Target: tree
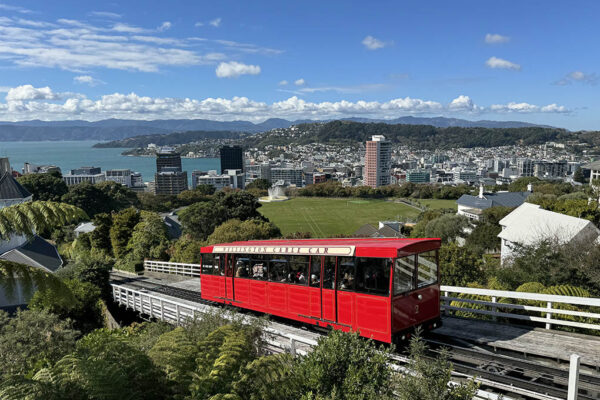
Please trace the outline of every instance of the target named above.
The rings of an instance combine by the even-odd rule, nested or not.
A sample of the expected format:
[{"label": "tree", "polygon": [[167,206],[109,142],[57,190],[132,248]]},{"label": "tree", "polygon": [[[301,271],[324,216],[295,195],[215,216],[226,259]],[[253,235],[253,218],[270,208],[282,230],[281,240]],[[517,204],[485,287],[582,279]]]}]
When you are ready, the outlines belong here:
[{"label": "tree", "polygon": [[578,167],[575,171],[573,175],[573,180],[576,182],[583,183],[581,184],[585,183],[585,178],[582,170],[581,167]]},{"label": "tree", "polygon": [[455,243],[443,244],[439,253],[439,260],[441,268],[441,281],[444,285],[457,286],[465,286],[469,283],[476,282],[481,282],[485,279],[485,275],[482,270],[482,263],[481,258],[467,247],[460,247]]},{"label": "tree", "polygon": [[34,232],[49,231],[58,226],[74,223],[86,218],[86,213],[80,208],[67,204],[48,201],[36,201],[17,204],[0,209],[0,237],[7,240],[12,234],[33,236]]},{"label": "tree", "polygon": [[186,394],[192,381],[192,377],[189,372],[195,369],[195,359],[199,350],[189,339],[183,327],[179,327],[171,331],[162,334],[148,353],[155,365],[161,368],[172,385],[176,395],[182,396]]},{"label": "tree", "polygon": [[272,187],[271,186],[271,182],[269,180],[261,178],[258,178],[253,181],[247,185],[246,184],[246,189],[252,189],[267,190]]},{"label": "tree", "polygon": [[215,227],[219,225],[227,219],[227,211],[220,204],[213,202],[204,202],[202,203],[195,203],[184,209],[178,213],[184,232],[194,239],[200,240],[204,240],[213,232]]},{"label": "tree", "polygon": [[[97,251],[93,249],[91,251],[82,253],[76,255],[74,261],[66,268],[62,268],[69,270],[70,274],[67,278],[73,278],[83,282],[87,282],[100,289],[101,296],[105,299],[109,299],[111,295],[111,288],[109,280],[110,276],[110,270],[112,269],[113,263],[106,253]],[[56,272],[61,273],[60,270]]]},{"label": "tree", "polygon": [[162,219],[158,214],[142,210],[140,222],[135,225],[128,243],[127,249],[132,252],[134,258],[140,260],[147,258],[157,259],[166,260],[166,253],[169,243],[169,238],[167,229]]},{"label": "tree", "polygon": [[62,196],[61,201],[78,207],[84,210],[89,215],[92,217],[99,213],[110,212],[109,200],[103,191],[102,191],[96,186],[88,182],[84,182],[79,184],[70,186],[68,193]]},{"label": "tree", "polygon": [[215,187],[212,185],[204,184],[200,184],[202,185],[197,185],[193,190],[193,191],[204,195],[207,196],[213,195],[215,192]]},{"label": "tree", "polygon": [[92,330],[103,326],[103,322],[102,305],[100,297],[101,293],[99,288],[88,282],[82,282],[76,279],[68,279],[63,281],[72,295],[73,300],[69,301],[65,301],[61,294],[51,288],[43,290],[36,291],[29,303],[29,308],[33,310],[46,311],[57,315],[63,319],[70,319],[74,321],[74,327],[83,332],[89,332]]},{"label": "tree", "polygon": [[[126,398],[147,399],[166,399],[169,393],[163,375],[146,354],[132,346],[121,337],[105,330],[98,330],[77,341],[76,351],[64,357],[51,367],[42,369],[30,380],[25,380],[12,387],[13,391],[18,390],[22,393],[45,390],[50,396],[36,398],[65,399],[99,399],[114,400]],[[33,398],[22,395],[14,398]],[[11,388],[5,385],[4,390]]]},{"label": "tree", "polygon": [[255,220],[251,219],[242,222],[238,219],[231,219],[217,227],[208,238],[208,244],[226,243],[236,241],[257,240],[268,239],[282,236],[279,228],[272,223],[260,220]]},{"label": "tree", "polygon": [[131,237],[134,228],[140,220],[139,212],[134,208],[129,208],[112,215],[113,222],[110,231],[110,238],[113,255],[117,258],[123,257],[127,251],[127,246]]},{"label": "tree", "polygon": [[14,317],[10,318],[7,313],[0,311],[0,380],[5,379],[11,375],[33,373],[38,369],[51,364],[75,349],[75,341],[80,332],[73,329],[70,322],[46,311],[29,310],[23,311],[19,310]]},{"label": "tree", "polygon": [[471,400],[475,396],[478,386],[474,380],[468,380],[466,383],[450,385],[452,368],[448,351],[444,350],[433,360],[427,357],[427,348],[421,337],[417,336],[412,338],[409,346],[410,354],[410,360],[408,368],[413,372],[406,374],[400,379],[396,380],[395,391],[399,399],[404,400]]},{"label": "tree", "polygon": [[300,383],[299,392],[294,398],[299,398],[306,393],[312,393],[313,398],[333,398],[342,400],[359,399],[392,399],[392,372],[388,365],[390,358],[390,351],[382,346],[376,346],[373,341],[363,339],[356,333],[346,333],[336,330],[332,330],[327,337],[318,338],[318,345],[300,361],[296,368],[297,379]]},{"label": "tree", "polygon": [[68,192],[68,188],[61,175],[59,172],[50,172],[52,173],[31,174],[23,175],[17,179],[19,183],[33,195],[33,200],[35,201],[39,200],[46,201],[60,201],[61,197]]},{"label": "tree", "polygon": [[107,208],[108,206],[107,212],[120,210],[131,207],[139,207],[140,203],[136,193],[127,187],[114,181],[107,181],[96,184],[97,188],[103,193],[108,201]]},{"label": "tree", "polygon": [[257,211],[261,204],[255,196],[247,192],[241,191],[220,191],[215,196],[215,200],[217,205],[225,209],[226,213],[224,220],[233,219],[245,220],[253,218],[258,219],[263,219],[265,218]]},{"label": "tree", "polygon": [[529,177],[525,176],[517,179],[509,184],[508,190],[511,192],[522,192],[527,190],[527,185],[531,184],[537,188],[537,184],[542,182],[539,178],[535,177]]},{"label": "tree", "polygon": [[416,225],[411,234],[414,237],[426,237],[441,238],[443,243],[447,243],[453,241],[458,237],[463,236],[465,230],[469,225],[468,220],[463,216],[452,214],[444,214],[428,221],[425,219],[421,221]]},{"label": "tree", "polygon": [[200,263],[200,250],[204,243],[198,240],[192,239],[190,235],[186,234],[180,237],[169,250],[171,258],[170,259],[171,262],[194,263]]},{"label": "tree", "polygon": [[93,221],[95,228],[90,234],[90,238],[91,246],[96,249],[106,252],[108,254],[112,254],[112,247],[110,239],[110,231],[112,226],[113,220],[111,215],[107,213],[100,213],[95,215]]}]

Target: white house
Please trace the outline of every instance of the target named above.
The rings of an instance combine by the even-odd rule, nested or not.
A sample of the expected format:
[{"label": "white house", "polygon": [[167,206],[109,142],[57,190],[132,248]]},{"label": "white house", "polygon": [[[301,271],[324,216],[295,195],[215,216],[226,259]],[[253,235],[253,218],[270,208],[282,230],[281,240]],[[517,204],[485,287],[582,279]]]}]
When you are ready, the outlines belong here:
[{"label": "white house", "polygon": [[570,243],[574,241],[596,241],[600,235],[600,231],[591,221],[562,214],[542,209],[539,205],[524,203],[498,222],[503,230],[497,235],[501,240],[501,258],[502,264],[512,256],[516,244],[523,245],[533,245],[545,239],[550,239],[562,244]]}]

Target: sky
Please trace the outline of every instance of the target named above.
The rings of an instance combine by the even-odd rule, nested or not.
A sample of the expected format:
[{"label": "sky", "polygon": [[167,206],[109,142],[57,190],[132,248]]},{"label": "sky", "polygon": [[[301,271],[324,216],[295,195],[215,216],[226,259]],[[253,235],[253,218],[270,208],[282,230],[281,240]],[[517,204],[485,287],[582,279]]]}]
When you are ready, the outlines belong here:
[{"label": "sky", "polygon": [[267,118],[318,119],[361,117],[390,119],[405,116],[442,116],[467,119],[518,120],[579,130],[600,130],[600,47],[599,1],[382,1],[360,2],[336,1],[119,1],[60,1],[0,0],[0,121],[34,120],[98,120],[110,118],[145,119],[196,118],[261,122]]}]

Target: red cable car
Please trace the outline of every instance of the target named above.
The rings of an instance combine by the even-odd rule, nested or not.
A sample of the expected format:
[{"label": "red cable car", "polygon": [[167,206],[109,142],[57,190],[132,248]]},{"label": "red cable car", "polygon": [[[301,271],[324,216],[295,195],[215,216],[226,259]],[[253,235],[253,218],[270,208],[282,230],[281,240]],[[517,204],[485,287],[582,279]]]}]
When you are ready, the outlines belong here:
[{"label": "red cable car", "polygon": [[440,299],[438,251],[441,239],[370,239],[324,239],[245,241],[202,247],[201,294],[203,299],[287,318],[322,327],[358,331],[363,336],[387,343],[419,324],[427,329],[440,326]]}]

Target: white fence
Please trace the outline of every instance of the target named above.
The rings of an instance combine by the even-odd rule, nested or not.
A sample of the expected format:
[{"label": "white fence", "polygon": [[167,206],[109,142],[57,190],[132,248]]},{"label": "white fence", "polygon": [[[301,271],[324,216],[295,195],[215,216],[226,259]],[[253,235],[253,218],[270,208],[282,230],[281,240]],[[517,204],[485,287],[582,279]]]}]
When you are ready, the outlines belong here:
[{"label": "white fence", "polygon": [[157,272],[173,274],[187,276],[196,277],[200,277],[200,265],[198,264],[168,262],[160,261],[144,260],[144,266],[145,270],[153,272]]},{"label": "white fence", "polygon": [[495,320],[499,317],[508,319],[534,322],[544,324],[546,329],[550,329],[554,326],[562,326],[593,330],[600,330],[600,299],[579,297],[483,289],[448,286],[441,286],[442,309],[447,314],[461,312],[488,316]]}]

